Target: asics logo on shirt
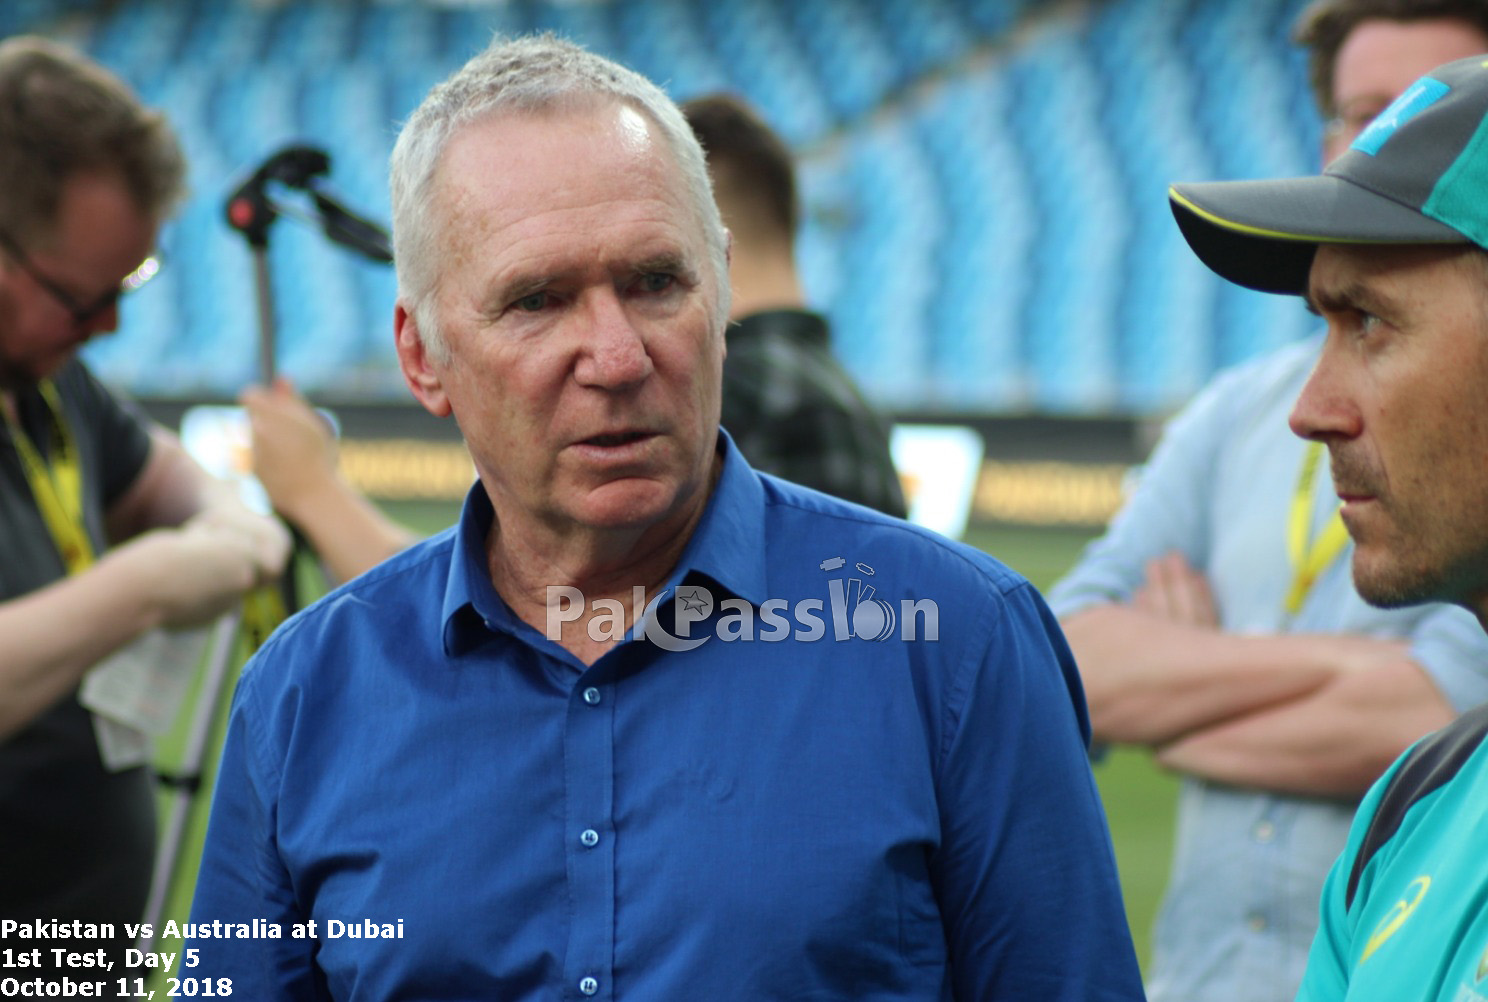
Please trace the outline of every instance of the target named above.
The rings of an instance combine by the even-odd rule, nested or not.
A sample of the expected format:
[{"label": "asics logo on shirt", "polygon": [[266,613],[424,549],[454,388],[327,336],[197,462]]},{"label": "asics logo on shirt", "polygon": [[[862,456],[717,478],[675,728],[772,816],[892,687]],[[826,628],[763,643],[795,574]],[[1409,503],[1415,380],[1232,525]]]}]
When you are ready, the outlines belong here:
[{"label": "asics logo on shirt", "polygon": [[1431,877],[1423,875],[1418,877],[1408,885],[1404,896],[1398,900],[1380,921],[1366,943],[1359,960],[1360,966],[1403,926],[1424,897],[1431,884]]}]

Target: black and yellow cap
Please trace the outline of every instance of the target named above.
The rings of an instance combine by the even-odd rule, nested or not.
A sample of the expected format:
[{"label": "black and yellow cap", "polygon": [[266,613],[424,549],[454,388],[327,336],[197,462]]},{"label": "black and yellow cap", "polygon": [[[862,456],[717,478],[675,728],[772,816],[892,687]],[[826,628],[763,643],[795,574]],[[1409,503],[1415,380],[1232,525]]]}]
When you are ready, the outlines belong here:
[{"label": "black and yellow cap", "polygon": [[1410,85],[1321,175],[1291,179],[1173,184],[1169,191],[1170,205],[1185,239],[1203,262],[1221,276],[1240,285],[1265,292],[1305,295],[1313,257],[1319,244],[1433,244],[1474,243],[1488,248],[1488,56],[1478,56],[1443,65]]}]

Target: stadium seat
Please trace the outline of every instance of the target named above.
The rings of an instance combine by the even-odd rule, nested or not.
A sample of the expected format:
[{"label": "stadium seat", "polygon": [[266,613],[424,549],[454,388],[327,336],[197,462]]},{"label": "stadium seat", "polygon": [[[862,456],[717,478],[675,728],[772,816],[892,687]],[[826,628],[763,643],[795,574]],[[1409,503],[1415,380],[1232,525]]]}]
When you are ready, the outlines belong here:
[{"label": "stadium seat", "polygon": [[[222,220],[222,200],[236,178],[286,142],[311,138],[333,156],[332,187],[373,218],[387,219],[386,162],[397,127],[434,84],[481,47],[492,32],[554,31],[630,64],[681,98],[728,88],[751,100],[797,151],[806,217],[798,244],[809,295],[832,319],[846,363],[878,401],[895,408],[983,412],[1146,413],[1174,407],[1215,370],[1306,332],[1312,321],[1286,302],[1230,288],[1199,266],[1171,223],[1165,186],[1182,178],[1270,176],[1313,171],[1319,133],[1300,60],[1285,35],[1303,0],[1198,5],[1145,0],[1062,6],[1018,0],[729,0],[543,0],[429,4],[403,0],[118,0],[14,0],[0,6],[0,31],[55,31],[81,40],[171,116],[191,162],[192,198],[172,232],[172,272],[125,309],[120,334],[89,349],[103,373],[139,393],[231,395],[256,372],[252,268],[246,250]],[[391,269],[354,260],[307,230],[274,238],[284,357],[302,379],[355,396],[402,395],[387,331],[395,283]]]}]

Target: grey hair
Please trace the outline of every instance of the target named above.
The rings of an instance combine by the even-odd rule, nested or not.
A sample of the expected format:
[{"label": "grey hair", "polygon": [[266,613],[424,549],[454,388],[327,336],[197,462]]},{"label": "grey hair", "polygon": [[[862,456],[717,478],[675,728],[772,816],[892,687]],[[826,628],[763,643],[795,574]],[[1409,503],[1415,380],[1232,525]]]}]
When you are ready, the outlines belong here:
[{"label": "grey hair", "polygon": [[390,174],[394,255],[400,295],[413,315],[427,350],[438,360],[448,360],[448,349],[437,327],[431,303],[437,280],[430,207],[432,180],[447,145],[460,129],[483,117],[504,112],[533,113],[560,112],[588,107],[597,101],[609,100],[635,108],[657,125],[687,185],[713,261],[718,297],[716,322],[720,330],[728,317],[730,294],[727,265],[727,234],[714,198],[703,151],[677,105],[655,84],[625,67],[550,34],[514,38],[495,37],[487,48],[432,90],[404,124],[391,155]]}]

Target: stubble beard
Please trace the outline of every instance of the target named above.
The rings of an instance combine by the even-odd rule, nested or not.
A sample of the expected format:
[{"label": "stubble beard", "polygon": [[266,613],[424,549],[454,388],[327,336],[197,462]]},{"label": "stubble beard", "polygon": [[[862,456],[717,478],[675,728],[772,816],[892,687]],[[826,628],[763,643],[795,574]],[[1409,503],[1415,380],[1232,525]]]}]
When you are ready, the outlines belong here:
[{"label": "stubble beard", "polygon": [[1488,589],[1488,531],[1454,518],[1400,515],[1382,500],[1375,502],[1390,519],[1382,537],[1356,546],[1352,569],[1356,591],[1367,603],[1380,608],[1393,609],[1433,602],[1445,602],[1472,606]]}]

